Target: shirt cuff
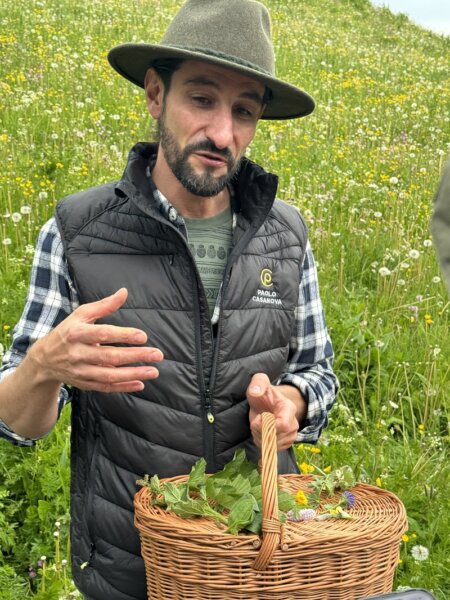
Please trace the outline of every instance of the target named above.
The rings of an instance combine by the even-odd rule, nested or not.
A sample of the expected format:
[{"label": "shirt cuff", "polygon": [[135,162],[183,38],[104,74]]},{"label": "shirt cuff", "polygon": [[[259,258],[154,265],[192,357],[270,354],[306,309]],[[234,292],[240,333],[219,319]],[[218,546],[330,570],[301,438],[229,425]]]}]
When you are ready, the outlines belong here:
[{"label": "shirt cuff", "polygon": [[[327,398],[318,395],[313,386],[307,381],[299,375],[288,373],[284,373],[277,382],[277,385],[292,385],[300,391],[307,405],[307,412],[305,418],[297,435],[296,443],[303,443],[316,444],[323,429],[327,426],[328,422]],[[334,392],[328,399],[332,405],[334,398]]]}]

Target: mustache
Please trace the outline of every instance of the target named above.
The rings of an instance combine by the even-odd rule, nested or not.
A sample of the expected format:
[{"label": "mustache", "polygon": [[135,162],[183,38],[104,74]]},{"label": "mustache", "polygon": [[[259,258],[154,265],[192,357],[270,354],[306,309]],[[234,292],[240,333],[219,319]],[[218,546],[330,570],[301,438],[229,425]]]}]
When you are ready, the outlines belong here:
[{"label": "mustache", "polygon": [[225,148],[221,149],[217,148],[214,143],[209,140],[204,141],[200,142],[186,146],[183,152],[185,158],[187,158],[190,154],[194,152],[201,151],[210,152],[218,155],[224,158],[230,168],[234,166],[235,160],[229,148]]}]

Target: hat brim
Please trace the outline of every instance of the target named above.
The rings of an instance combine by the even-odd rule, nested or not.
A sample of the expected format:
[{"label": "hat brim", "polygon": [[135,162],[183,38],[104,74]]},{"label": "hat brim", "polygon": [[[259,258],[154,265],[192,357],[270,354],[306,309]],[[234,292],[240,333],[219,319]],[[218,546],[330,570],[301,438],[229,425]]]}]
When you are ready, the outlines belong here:
[{"label": "hat brim", "polygon": [[159,45],[143,44],[129,44],[119,45],[111,49],[107,57],[110,64],[119,74],[133,83],[143,88],[146,73],[156,59],[179,58],[187,60],[201,60],[227,68],[249,76],[261,82],[271,90],[273,96],[262,115],[261,119],[292,119],[306,116],[314,111],[315,104],[314,99],[307,93],[293,85],[284,82],[248,66],[235,63],[230,60],[187,49]]}]

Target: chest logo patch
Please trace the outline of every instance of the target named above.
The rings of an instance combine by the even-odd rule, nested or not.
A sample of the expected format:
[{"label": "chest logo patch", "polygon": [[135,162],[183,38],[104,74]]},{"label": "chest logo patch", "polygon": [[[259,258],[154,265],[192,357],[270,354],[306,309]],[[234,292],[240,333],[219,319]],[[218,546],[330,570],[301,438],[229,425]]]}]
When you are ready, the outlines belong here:
[{"label": "chest logo patch", "polygon": [[273,275],[271,269],[266,268],[261,271],[260,276],[260,281],[264,289],[257,289],[256,294],[252,298],[252,302],[262,304],[268,304],[273,305],[282,306],[282,302],[278,293],[272,289],[273,287]]},{"label": "chest logo patch", "polygon": [[262,270],[260,276],[261,282],[264,287],[269,288],[273,286],[272,277],[272,271],[267,268]]}]

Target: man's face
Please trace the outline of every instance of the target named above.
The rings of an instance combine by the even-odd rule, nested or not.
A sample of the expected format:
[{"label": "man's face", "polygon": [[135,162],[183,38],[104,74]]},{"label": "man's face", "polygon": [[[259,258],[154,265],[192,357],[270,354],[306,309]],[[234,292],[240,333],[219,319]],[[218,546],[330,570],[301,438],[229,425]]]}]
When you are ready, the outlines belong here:
[{"label": "man's face", "polygon": [[265,87],[257,81],[229,70],[199,61],[187,61],[173,74],[169,92],[164,97],[162,112],[159,119],[160,147],[166,161],[174,175],[189,192],[197,196],[210,197],[217,195],[222,191],[237,171],[246,148],[255,135],[256,125],[263,109],[262,99]]}]

